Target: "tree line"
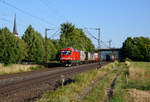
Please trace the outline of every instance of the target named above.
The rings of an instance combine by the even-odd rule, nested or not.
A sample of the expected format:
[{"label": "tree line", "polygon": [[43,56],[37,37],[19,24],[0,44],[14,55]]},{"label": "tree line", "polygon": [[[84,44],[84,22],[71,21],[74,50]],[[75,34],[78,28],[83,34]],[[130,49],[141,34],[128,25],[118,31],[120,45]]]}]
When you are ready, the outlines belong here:
[{"label": "tree line", "polygon": [[122,47],[121,49],[121,53],[122,59],[126,59],[126,58],[130,59],[134,61],[150,61],[150,38],[146,37],[133,37],[135,38],[128,37],[124,42]]},{"label": "tree line", "polygon": [[[29,25],[24,34],[21,38],[15,36],[7,27],[3,28],[0,29],[0,63],[8,64],[13,63],[21,63],[22,61],[29,62],[42,63],[44,62],[45,52],[45,40],[43,36],[32,27],[32,25]],[[71,47],[81,50],[92,52],[94,51],[94,46],[92,42],[85,34],[82,30],[82,29],[77,28],[71,23],[67,23],[69,22],[61,24],[61,33],[60,38],[55,40],[53,39],[48,38],[48,42],[47,46],[48,50],[48,60],[52,60],[60,58],[59,57],[60,48]]]}]

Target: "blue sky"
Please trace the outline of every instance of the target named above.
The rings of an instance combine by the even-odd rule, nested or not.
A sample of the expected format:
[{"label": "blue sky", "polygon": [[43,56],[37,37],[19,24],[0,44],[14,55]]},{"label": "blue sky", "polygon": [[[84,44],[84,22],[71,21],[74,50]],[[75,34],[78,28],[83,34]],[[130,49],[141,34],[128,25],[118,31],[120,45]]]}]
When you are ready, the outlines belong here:
[{"label": "blue sky", "polygon": [[[17,18],[17,26],[19,34],[19,36],[23,36],[25,29],[29,26],[27,25],[32,24],[34,28],[38,31],[44,36],[44,29],[47,28],[55,28],[55,30],[51,31],[49,31],[49,36],[50,38],[52,33],[53,33],[59,29],[61,24],[65,22],[71,22],[77,27],[82,28],[86,27],[91,28],[101,28],[101,40],[106,43],[105,44],[106,46],[108,40],[112,40],[112,47],[120,47],[122,46],[122,42],[128,37],[134,37],[139,36],[150,37],[150,0],[0,0],[0,28],[7,26],[12,32],[13,26],[14,15],[16,12]],[[8,3],[30,14],[31,16],[22,12],[18,10],[7,5],[6,3]],[[97,36],[97,32],[94,30],[89,30],[93,35]],[[89,36],[92,40],[95,45],[97,45],[96,41]],[[34,16],[38,17],[43,20],[42,21],[33,17],[32,16]],[[57,38],[59,37],[54,37]]]}]

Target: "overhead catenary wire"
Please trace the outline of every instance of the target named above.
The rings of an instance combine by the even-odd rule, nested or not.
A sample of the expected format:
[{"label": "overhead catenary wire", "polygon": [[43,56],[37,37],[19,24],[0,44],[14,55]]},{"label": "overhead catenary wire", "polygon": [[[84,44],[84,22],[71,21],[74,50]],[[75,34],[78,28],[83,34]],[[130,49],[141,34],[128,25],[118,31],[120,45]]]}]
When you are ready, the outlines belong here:
[{"label": "overhead catenary wire", "polygon": [[90,33],[87,28],[84,28],[84,31],[88,33],[87,34],[94,38],[94,39],[98,40],[95,36]]},{"label": "overhead catenary wire", "polygon": [[[5,18],[0,18],[0,21],[9,23],[10,24],[13,26],[13,23],[10,23],[12,22]],[[23,24],[20,23],[18,24],[24,27],[27,27]],[[21,36],[24,34],[18,35],[20,37],[21,39]],[[3,28],[7,26],[2,26],[2,28]]]},{"label": "overhead catenary wire", "polygon": [[0,20],[5,22],[10,23],[10,21],[4,18],[0,18]]},{"label": "overhead catenary wire", "polygon": [[[1,17],[0,20],[1,22],[2,20],[1,24],[3,24],[3,22],[5,22],[13,26],[12,20],[11,22],[10,20],[6,19],[6,17],[4,15],[5,18]],[[52,34],[52,37],[51,38],[58,36],[60,34],[56,35],[59,31],[61,29],[56,28],[52,30],[56,30],[56,32]],[[21,23],[17,23],[18,25],[22,25],[21,26],[26,28],[27,26]],[[1,29],[2,28],[6,26],[1,25]],[[21,35],[20,36],[21,38]]]},{"label": "overhead catenary wire", "polygon": [[110,46],[106,44],[106,42],[100,40],[98,35],[98,37],[94,36],[92,33],[91,34],[89,30],[100,30],[100,28],[94,28],[84,27],[83,30],[84,32],[93,38],[98,41],[99,39],[99,45],[96,45],[98,48],[100,44],[101,48],[103,45],[103,48],[110,48]]},{"label": "overhead catenary wire", "polygon": [[[97,40],[98,44],[98,49],[100,49],[100,28],[88,28],[86,27],[84,28],[88,35],[89,35],[96,40]],[[98,37],[96,37],[88,31],[88,29],[97,30],[98,32]]]},{"label": "overhead catenary wire", "polygon": [[59,29],[54,33],[53,34],[51,37],[52,40],[54,37],[58,36],[58,32],[61,30]]},{"label": "overhead catenary wire", "polygon": [[40,21],[50,25],[50,24],[56,27],[57,27],[57,26],[46,20],[40,17],[34,15],[19,8],[3,0],[0,0],[0,2],[1,2],[6,5],[17,10],[22,13],[26,15],[31,16],[31,17],[36,19]]},{"label": "overhead catenary wire", "polygon": [[[0,18],[0,20],[8,23],[12,25],[13,25],[12,21],[8,20],[9,18],[6,17],[9,17],[9,15],[7,15],[6,13],[3,13],[3,15],[2,15],[3,17]],[[25,25],[25,23],[23,23],[23,20],[17,17],[17,25],[20,25],[24,27],[26,27],[30,24],[27,25]],[[37,25],[38,24],[32,23],[33,25]],[[20,22],[22,22],[21,24]],[[20,20],[18,21],[18,20]],[[7,19],[6,18],[7,18]]]},{"label": "overhead catenary wire", "polygon": [[[0,18],[0,20],[8,23],[12,25],[14,24],[10,23],[12,22],[7,19],[5,18]],[[23,24],[19,23],[18,24],[24,27],[27,27]]]},{"label": "overhead catenary wire", "polygon": [[[0,18],[0,21],[5,22],[13,26],[13,25],[12,21],[9,20],[5,18]],[[27,27],[27,26],[21,23],[16,23],[19,25],[25,28]],[[23,35],[23,31],[21,35],[18,35],[21,37]],[[2,28],[5,27],[7,26],[3,26],[2,24]]]},{"label": "overhead catenary wire", "polygon": [[43,0],[39,0],[41,3],[45,5],[45,7],[46,7],[50,10],[55,14],[58,14],[56,15],[60,17],[59,18],[63,19],[64,21],[68,21],[68,19],[66,19],[66,17],[62,15],[63,14],[59,12],[61,11],[59,11],[53,7],[49,5],[51,4],[49,3],[47,3]]}]

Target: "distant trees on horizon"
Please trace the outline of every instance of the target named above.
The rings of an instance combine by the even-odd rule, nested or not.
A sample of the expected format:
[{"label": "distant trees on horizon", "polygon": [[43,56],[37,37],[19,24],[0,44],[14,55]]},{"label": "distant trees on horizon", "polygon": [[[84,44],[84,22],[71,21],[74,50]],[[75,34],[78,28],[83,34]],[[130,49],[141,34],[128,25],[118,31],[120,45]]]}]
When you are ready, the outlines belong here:
[{"label": "distant trees on horizon", "polygon": [[128,37],[123,43],[123,45],[121,49],[121,53],[122,59],[124,59],[128,58],[134,61],[150,61],[150,38],[146,37],[133,37],[135,38]]}]

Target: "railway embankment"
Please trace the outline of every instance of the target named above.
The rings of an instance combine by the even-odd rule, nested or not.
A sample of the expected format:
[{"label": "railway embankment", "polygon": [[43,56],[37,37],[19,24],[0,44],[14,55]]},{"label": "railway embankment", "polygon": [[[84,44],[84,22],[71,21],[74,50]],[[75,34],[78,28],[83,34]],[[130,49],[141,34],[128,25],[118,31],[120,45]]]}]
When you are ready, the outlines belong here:
[{"label": "railway embankment", "polygon": [[[74,76],[76,76],[78,74],[89,71],[93,69],[96,69],[99,65],[98,63],[94,63],[92,64],[87,64],[78,66],[66,67],[68,68],[62,67],[58,67],[54,70],[46,70],[36,71],[24,73],[24,75],[20,74],[16,76],[15,75],[11,77],[3,77],[5,78],[1,79],[0,90],[0,102],[26,102],[33,101],[37,98],[41,97],[44,92],[50,90],[55,90],[59,87],[63,85],[65,85],[69,83],[74,82]],[[104,65],[108,63],[104,62],[101,64]]]},{"label": "railway embankment", "polygon": [[[80,102],[84,101],[84,97],[90,93],[91,93],[91,92],[99,82],[104,79],[107,80],[107,79],[109,75],[110,80],[112,79],[111,76],[115,75],[115,73],[118,69],[115,68],[116,64],[115,63],[111,63],[107,65],[102,67],[101,68],[96,70],[96,69],[89,72],[78,74],[80,75],[75,76],[74,81],[74,82],[69,84],[65,86],[60,87],[56,90],[46,92],[42,97],[42,98],[37,100],[36,102],[48,102],[46,101],[55,102],[67,102],[82,101]],[[110,73],[114,73],[113,75]]]}]

